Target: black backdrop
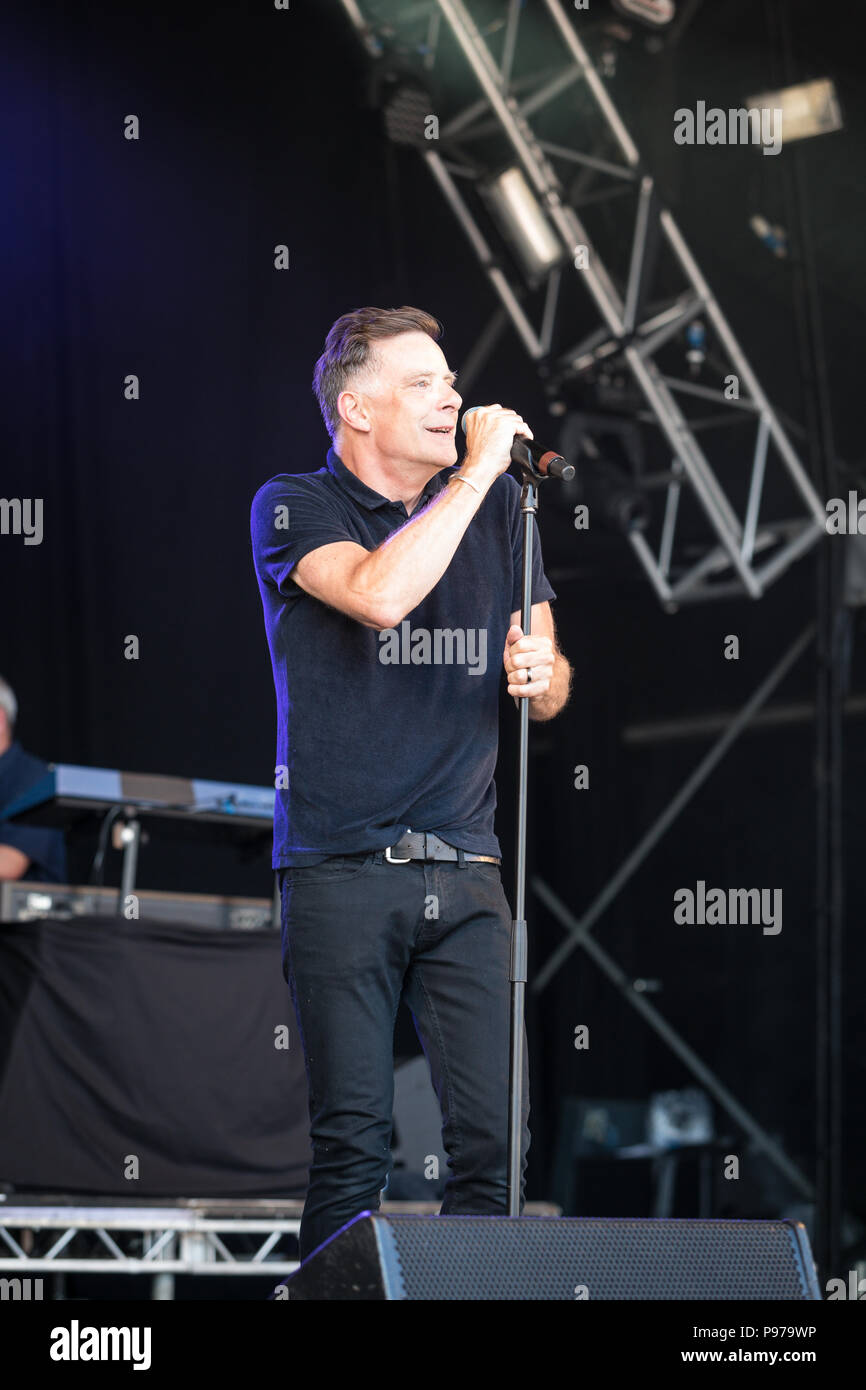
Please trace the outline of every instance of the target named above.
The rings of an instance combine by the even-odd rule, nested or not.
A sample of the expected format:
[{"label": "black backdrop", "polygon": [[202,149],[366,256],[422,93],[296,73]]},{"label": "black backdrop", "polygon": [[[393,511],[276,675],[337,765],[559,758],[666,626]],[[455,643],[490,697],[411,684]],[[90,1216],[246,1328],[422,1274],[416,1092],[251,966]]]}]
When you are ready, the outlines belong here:
[{"label": "black backdrop", "polygon": [[20,1192],[74,1193],[137,1200],[154,1197],[304,1197],[310,1158],[303,1056],[291,1007],[280,973],[278,935],[271,931],[213,931],[175,924],[86,918],[2,927],[0,944],[0,1181]]},{"label": "black backdrop", "polygon": [[[248,505],[257,486],[276,471],[318,467],[326,442],[308,381],[330,321],[358,303],[421,303],[446,322],[445,352],[457,368],[494,303],[418,157],[386,143],[378,113],[365,107],[363,60],[338,4],[115,6],[10,5],[0,84],[4,138],[2,495],[45,498],[45,539],[38,547],[0,536],[0,670],[18,690],[24,744],[61,761],[262,783],[272,780],[274,701],[248,536]],[[807,724],[746,735],[598,926],[599,937],[629,974],[663,981],[655,1002],[810,1174],[814,1152],[813,732]],[[814,605],[814,562],[806,560],[763,599],[663,615],[624,547],[613,541],[579,551],[567,522],[551,505],[540,523],[563,645],[577,670],[574,703],[556,725],[533,731],[533,864],[574,909],[586,905],[707,748],[699,739],[632,750],[622,732],[633,721],[737,707],[805,623]],[[790,271],[762,252],[746,224],[754,208],[782,216],[764,169],[723,151],[714,166],[671,144],[669,107],[769,85],[775,71],[763,18],[744,0],[703,7],[676,61],[629,58],[616,97],[673,201],[686,233],[774,401],[803,417]],[[859,331],[866,301],[861,239],[863,194],[852,171],[863,118],[850,7],[797,3],[789,5],[805,76],[831,72],[841,86],[848,130],[805,151],[839,447],[854,462],[860,451]],[[558,1100],[565,1094],[636,1096],[691,1078],[578,951],[529,1011],[535,1134],[529,1193],[544,1197]],[[846,986],[847,1170],[849,1203],[863,1182],[863,1042],[858,1020],[863,963],[859,869],[865,749],[862,721],[848,721],[846,740],[847,907]],[[672,892],[696,882],[783,887],[784,931],[675,927]],[[153,844],[142,854],[141,886],[269,894],[268,858],[247,865],[220,854]],[[475,390],[541,419],[543,396],[516,344],[508,338]],[[792,1195],[757,1159],[720,1194],[721,1211],[772,1214]],[[510,847],[513,712],[504,704],[500,835]],[[530,966],[536,970],[561,938],[560,927],[533,905]],[[779,699],[812,698],[815,671],[811,653],[782,688]],[[591,765],[591,791],[572,790],[574,763]],[[722,661],[723,636],[740,634],[741,661]],[[291,270],[273,270],[274,244],[290,246]],[[72,847],[78,877],[86,876],[90,845]],[[590,1051],[574,1050],[574,1027],[590,1025]],[[124,377],[140,376],[141,400],[124,400]],[[123,119],[135,113],[142,138],[123,140]],[[124,660],[124,638],[137,634],[141,660]],[[853,680],[863,682],[858,642]]]}]

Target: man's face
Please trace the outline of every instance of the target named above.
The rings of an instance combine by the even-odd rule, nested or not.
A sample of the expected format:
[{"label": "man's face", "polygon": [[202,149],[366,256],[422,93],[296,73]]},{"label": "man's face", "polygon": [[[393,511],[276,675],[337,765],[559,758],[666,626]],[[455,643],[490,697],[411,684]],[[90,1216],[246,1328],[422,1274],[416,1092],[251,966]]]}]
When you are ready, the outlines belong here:
[{"label": "man's face", "polygon": [[458,412],[463,400],[453,386],[456,374],[450,371],[445,357],[437,343],[421,331],[402,334],[374,343],[374,353],[379,365],[369,378],[361,378],[356,389],[362,395],[370,425],[369,438],[380,454],[395,461],[425,464],[436,470],[453,465],[457,458],[455,438]]}]

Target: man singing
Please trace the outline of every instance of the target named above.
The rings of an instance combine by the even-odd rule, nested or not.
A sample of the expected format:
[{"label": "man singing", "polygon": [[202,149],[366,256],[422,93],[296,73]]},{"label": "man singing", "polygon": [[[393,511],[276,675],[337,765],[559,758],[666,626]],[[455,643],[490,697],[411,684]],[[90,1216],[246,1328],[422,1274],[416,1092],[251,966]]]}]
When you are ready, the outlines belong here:
[{"label": "man singing", "polygon": [[[401,998],[411,1011],[441,1108],[449,1171],[441,1214],[504,1214],[507,1210],[510,910],[500,880],[500,847],[494,831],[501,652],[509,695],[529,701],[532,720],[552,719],[567,702],[572,669],[558,648],[540,546],[534,546],[532,633],[521,633],[521,488],[507,471],[514,434],[533,437],[520,415],[496,403],[468,416],[466,457],[458,468],[455,435],[461,399],[438,341],[442,326],[424,311],[362,308],[335,321],[316,367],[313,386],[333,445],[317,473],[278,475],[256,492],[250,530],[278,701],[274,867],[281,872],[283,972],[289,983],[305,1056],[313,1155],[299,1241],[302,1260],[362,1210],[376,1209],[391,1166],[394,1024]],[[522,1211],[528,1135],[528,1064],[524,1069],[520,1207]]]}]

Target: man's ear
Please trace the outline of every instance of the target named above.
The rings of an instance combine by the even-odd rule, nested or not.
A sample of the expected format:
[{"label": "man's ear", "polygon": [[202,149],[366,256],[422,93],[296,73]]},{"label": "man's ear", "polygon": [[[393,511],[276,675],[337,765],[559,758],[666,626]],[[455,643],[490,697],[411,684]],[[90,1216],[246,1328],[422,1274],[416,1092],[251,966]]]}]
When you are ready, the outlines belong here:
[{"label": "man's ear", "polygon": [[362,393],[356,390],[349,389],[340,393],[337,399],[337,408],[341,419],[349,428],[362,432],[370,432],[372,424],[364,402]]}]

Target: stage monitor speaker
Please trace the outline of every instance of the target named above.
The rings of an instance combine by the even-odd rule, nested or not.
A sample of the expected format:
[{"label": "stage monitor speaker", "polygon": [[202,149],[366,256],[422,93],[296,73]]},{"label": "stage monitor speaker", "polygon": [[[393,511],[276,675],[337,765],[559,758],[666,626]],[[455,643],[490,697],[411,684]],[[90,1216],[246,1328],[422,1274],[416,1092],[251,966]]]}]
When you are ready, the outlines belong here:
[{"label": "stage monitor speaker", "polygon": [[313,1252],[273,1294],[272,1299],[303,1300],[820,1300],[821,1296],[806,1230],[801,1223],[785,1220],[626,1219],[384,1215],[365,1211]]}]

